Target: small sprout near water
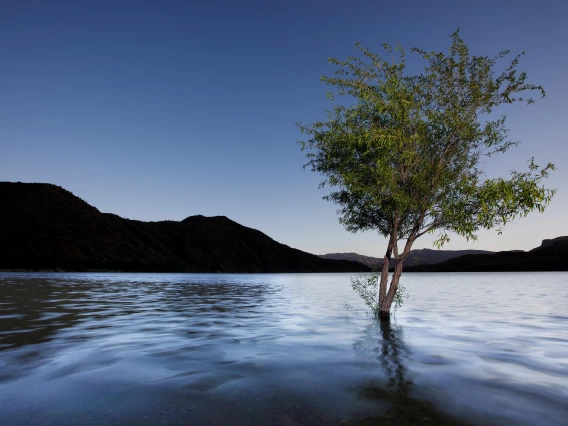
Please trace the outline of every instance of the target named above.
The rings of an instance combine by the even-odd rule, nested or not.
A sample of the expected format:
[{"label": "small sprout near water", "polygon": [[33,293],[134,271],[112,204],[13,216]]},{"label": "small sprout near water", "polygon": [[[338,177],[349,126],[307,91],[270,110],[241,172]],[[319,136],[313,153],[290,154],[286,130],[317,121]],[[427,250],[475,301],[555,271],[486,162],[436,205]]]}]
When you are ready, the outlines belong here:
[{"label": "small sprout near water", "polygon": [[[369,308],[371,316],[378,318],[380,309],[378,291],[380,279],[380,273],[372,273],[369,275],[361,275],[351,278],[351,283],[352,287],[359,295],[363,300],[366,306]],[[395,295],[392,308],[395,313],[403,304],[405,299],[409,297],[408,292],[402,282],[399,282]],[[345,307],[348,312],[358,315],[359,313],[354,307],[345,303]]]}]

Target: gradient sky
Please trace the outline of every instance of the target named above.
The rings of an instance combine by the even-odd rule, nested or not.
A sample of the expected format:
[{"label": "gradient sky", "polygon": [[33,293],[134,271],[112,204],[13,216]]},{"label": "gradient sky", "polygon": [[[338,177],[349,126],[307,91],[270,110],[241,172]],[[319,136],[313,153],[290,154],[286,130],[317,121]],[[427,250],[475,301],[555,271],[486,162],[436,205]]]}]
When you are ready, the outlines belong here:
[{"label": "gradient sky", "polygon": [[[102,211],[144,221],[181,220],[190,215],[224,215],[244,225],[260,230],[280,242],[315,254],[352,251],[377,257],[383,255],[386,241],[374,233],[350,234],[337,222],[336,206],[321,199],[325,192],[318,189],[319,176],[301,168],[306,161],[296,142],[301,137],[294,122],[308,123],[323,118],[329,105],[319,76],[333,72],[326,59],[354,54],[357,41],[377,52],[383,42],[445,51],[450,44],[449,34],[458,27],[474,54],[493,55],[502,50],[527,51],[519,67],[528,72],[530,82],[544,85],[548,96],[534,105],[511,108],[508,112],[512,138],[523,141],[518,148],[487,164],[488,174],[505,174],[513,168],[522,169],[533,154],[537,163],[556,162],[557,170],[547,183],[559,191],[548,210],[508,225],[500,237],[495,231],[483,231],[475,245],[455,236],[445,249],[532,249],[544,239],[568,234],[567,210],[568,157],[566,143],[568,84],[568,3],[556,0],[478,1],[272,1],[51,1],[0,0],[0,181],[45,182],[60,185]],[[432,237],[426,236],[415,242],[415,248],[431,247]]]}]

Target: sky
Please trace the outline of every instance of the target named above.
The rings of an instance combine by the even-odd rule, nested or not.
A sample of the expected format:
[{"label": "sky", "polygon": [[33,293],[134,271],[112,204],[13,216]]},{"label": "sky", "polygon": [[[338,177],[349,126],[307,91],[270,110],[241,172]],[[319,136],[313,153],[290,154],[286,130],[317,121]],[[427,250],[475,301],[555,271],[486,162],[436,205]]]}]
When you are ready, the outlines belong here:
[{"label": "sky", "polygon": [[[383,42],[428,50],[447,50],[451,34],[457,27],[474,55],[494,55],[503,49],[526,53],[518,68],[527,71],[530,82],[543,85],[548,95],[533,105],[510,108],[507,112],[511,139],[522,141],[518,147],[486,164],[488,174],[506,176],[511,169],[524,170],[532,155],[537,163],[555,162],[557,168],[546,185],[559,191],[544,214],[534,213],[505,226],[502,236],[493,231],[482,231],[474,244],[454,235],[444,249],[526,250],[540,245],[542,239],[568,235],[566,183],[568,179],[568,152],[566,148],[568,43],[568,3],[556,0],[428,1],[212,1],[46,1],[0,0],[0,181],[45,182],[60,185],[102,211],[142,221],[181,220],[192,215],[224,215],[241,224],[259,230],[282,243],[312,253],[353,252],[382,258],[387,240],[372,232],[351,234],[339,224],[335,205],[321,199],[327,192],[317,188],[322,177],[302,168],[306,160],[297,143],[301,136],[295,122],[309,123],[325,117],[327,88],[319,79],[334,72],[327,59],[356,54],[356,41],[377,52]],[[414,248],[431,248],[434,236],[426,235],[415,242]]]}]

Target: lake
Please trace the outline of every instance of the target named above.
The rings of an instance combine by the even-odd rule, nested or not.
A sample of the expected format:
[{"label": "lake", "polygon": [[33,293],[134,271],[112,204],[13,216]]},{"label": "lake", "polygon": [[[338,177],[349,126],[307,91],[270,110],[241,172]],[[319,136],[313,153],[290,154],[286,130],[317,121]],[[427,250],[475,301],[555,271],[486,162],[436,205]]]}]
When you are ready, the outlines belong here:
[{"label": "lake", "polygon": [[[463,424],[496,425],[562,425],[568,420],[568,273],[455,273],[403,274],[402,281],[410,296],[388,326],[368,319],[361,301],[350,285],[351,274],[250,274],[0,273],[0,423],[5,425],[132,424],[250,425]],[[344,307],[349,303],[359,314]]]}]

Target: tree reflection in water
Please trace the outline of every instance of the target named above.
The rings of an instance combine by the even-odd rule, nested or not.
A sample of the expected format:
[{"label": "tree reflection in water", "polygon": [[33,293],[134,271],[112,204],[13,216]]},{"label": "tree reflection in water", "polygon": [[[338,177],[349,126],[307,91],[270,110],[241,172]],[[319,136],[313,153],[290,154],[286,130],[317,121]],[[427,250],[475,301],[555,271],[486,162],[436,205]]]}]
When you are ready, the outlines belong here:
[{"label": "tree reflection in water", "polygon": [[375,400],[382,404],[387,404],[388,408],[383,415],[357,419],[349,424],[358,425],[456,425],[456,422],[442,415],[428,402],[412,397],[412,386],[411,373],[405,365],[409,351],[404,341],[404,333],[403,328],[388,321],[373,320],[366,329],[363,337],[354,344],[354,349],[358,357],[372,362],[371,366],[381,369],[384,374],[385,381],[380,383],[374,382],[360,388],[359,392],[362,397]]}]

